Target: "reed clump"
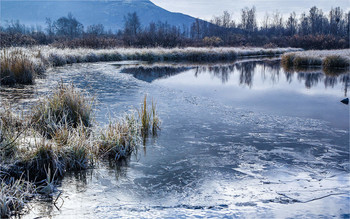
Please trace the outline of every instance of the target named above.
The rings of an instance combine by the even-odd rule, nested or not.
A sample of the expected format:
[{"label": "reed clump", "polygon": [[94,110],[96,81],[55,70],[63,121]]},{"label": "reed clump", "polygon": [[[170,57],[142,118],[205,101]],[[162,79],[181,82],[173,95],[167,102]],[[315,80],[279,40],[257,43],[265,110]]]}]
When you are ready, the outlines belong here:
[{"label": "reed clump", "polygon": [[136,148],[140,143],[140,126],[134,114],[126,115],[126,116],[118,121],[111,121],[105,128],[100,131],[100,135],[98,141],[97,154],[102,157],[108,157],[117,160],[123,159],[129,156]]},{"label": "reed clump", "polygon": [[313,57],[304,57],[296,56],[293,61],[293,63],[294,67],[311,66],[321,66],[322,64],[322,59]]},{"label": "reed clump", "polygon": [[282,65],[288,68],[293,67],[295,55],[294,53],[290,53],[282,55],[281,60]]},{"label": "reed clump", "polygon": [[12,178],[13,179],[7,180],[9,181],[3,180],[0,181],[0,217],[3,218],[7,218],[16,213],[17,212],[21,211],[31,197],[36,193],[34,184],[24,180],[20,179],[16,180]]},{"label": "reed clump", "polygon": [[323,66],[326,68],[349,68],[350,66],[350,59],[348,58],[342,57],[338,55],[327,56],[323,61]]},{"label": "reed clump", "polygon": [[[40,181],[48,178],[54,179],[63,177],[66,171],[84,170],[92,166],[94,161],[92,151],[92,137],[85,127],[80,126],[76,128],[59,128],[51,138],[53,139],[39,138],[29,145],[29,149],[23,152],[19,155],[20,161],[18,164],[27,174],[28,178],[34,181]],[[48,176],[48,172],[54,174],[55,176],[52,175]]]},{"label": "reed clump", "polygon": [[34,107],[32,111],[31,120],[35,128],[42,134],[46,137],[51,138],[60,127],[66,126],[75,128],[81,125],[87,127],[91,127],[92,111],[93,102],[92,98],[87,97],[83,95],[80,91],[76,90],[73,85],[69,86],[62,83],[60,83],[57,88],[55,92],[47,99],[41,102]]},{"label": "reed clump", "polygon": [[8,158],[15,154],[17,150],[17,146],[16,141],[19,137],[23,128],[23,121],[22,121],[16,116],[11,112],[11,107],[5,104],[1,110],[0,108],[0,157],[2,161],[3,161]]},{"label": "reed clump", "polygon": [[311,50],[309,51],[296,52],[290,53],[286,53],[282,55],[281,59],[281,63],[283,67],[287,68],[294,67],[292,68],[305,67],[322,67],[328,71],[335,68],[341,68],[345,69],[350,67],[350,50]]},{"label": "reed clump", "polygon": [[139,117],[141,121],[140,123],[141,125],[141,133],[144,138],[146,138],[150,133],[154,136],[156,136],[158,131],[160,128],[161,121],[160,120],[157,113],[156,104],[152,101],[151,109],[148,108],[147,101],[147,95],[145,95],[139,111],[138,112]]},{"label": "reed clump", "polygon": [[0,66],[0,85],[24,84],[32,84],[36,76],[41,74],[45,71],[45,67],[41,62],[37,62],[33,61],[31,57],[25,54],[23,50],[17,49],[9,51],[4,48],[0,56],[1,57]]},{"label": "reed clump", "polygon": [[[141,109],[138,114],[134,112],[124,115],[121,119],[113,120],[103,129],[93,125],[93,101],[90,97],[75,89],[73,85],[69,86],[62,83],[57,86],[55,92],[44,100],[40,101],[27,116],[15,117],[10,108],[1,107],[0,112],[0,183],[0,208],[2,217],[8,217],[19,213],[29,198],[37,192],[50,194],[54,191],[55,185],[64,175],[68,171],[82,170],[92,167],[101,157],[116,160],[121,160],[126,158],[136,151],[143,138],[150,133],[155,136],[160,127],[160,120],[157,114],[156,106],[153,102],[151,107],[147,106],[147,97],[145,96]],[[34,190],[30,189],[29,185],[33,185]],[[17,196],[20,192],[24,196]]]}]

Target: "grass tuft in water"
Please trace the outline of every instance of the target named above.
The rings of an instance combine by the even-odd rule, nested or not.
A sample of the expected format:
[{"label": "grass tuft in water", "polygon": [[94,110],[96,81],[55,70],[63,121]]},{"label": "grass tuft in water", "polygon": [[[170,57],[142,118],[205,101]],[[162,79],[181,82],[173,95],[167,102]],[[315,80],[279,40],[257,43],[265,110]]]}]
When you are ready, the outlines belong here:
[{"label": "grass tuft in water", "polygon": [[[64,175],[68,171],[83,170],[92,166],[100,158],[111,158],[116,161],[126,158],[136,151],[141,142],[143,137],[151,133],[155,136],[160,127],[160,121],[157,114],[156,105],[153,101],[150,110],[147,104],[147,96],[144,98],[141,109],[138,114],[134,112],[124,115],[121,119],[113,120],[105,127],[101,129],[92,126],[92,100],[78,91],[72,86],[68,86],[61,83],[53,94],[35,106],[27,116],[16,117],[11,107],[0,106],[0,183],[0,211],[2,217],[8,217],[13,214],[19,214],[25,203],[35,192],[47,195],[51,195],[55,190],[55,185]],[[25,191],[24,186],[33,185],[37,190],[29,190],[29,186]],[[23,176],[27,181],[21,180]]]},{"label": "grass tuft in water", "polygon": [[19,213],[23,208],[31,197],[36,193],[34,184],[24,180],[20,179],[16,180],[12,178],[11,180],[7,181],[4,180],[0,181],[0,218],[8,218]]},{"label": "grass tuft in water", "polygon": [[294,53],[290,53],[282,55],[281,60],[282,65],[287,68],[293,67],[293,66],[295,55]]},{"label": "grass tuft in water", "polygon": [[160,120],[158,116],[158,114],[156,108],[156,102],[155,104],[152,98],[152,107],[151,111],[152,115],[152,135],[155,136],[157,135],[158,131],[159,130],[160,130],[161,121]]},{"label": "grass tuft in water", "polygon": [[145,95],[143,102],[139,111],[138,112],[139,118],[141,122],[141,133],[144,138],[148,137],[150,133],[154,136],[156,136],[158,131],[159,129],[160,131],[160,123],[161,123],[157,113],[156,106],[156,105],[152,99],[152,103],[151,108],[149,111],[147,104],[147,95]]},{"label": "grass tuft in water", "polygon": [[23,131],[23,121],[22,121],[12,113],[10,106],[4,104],[3,108],[0,111],[0,161],[4,161],[6,158],[10,158],[11,157],[16,153],[17,149],[17,139],[19,138]]},{"label": "grass tuft in water", "polygon": [[141,132],[143,136],[148,136],[148,135],[150,128],[151,115],[148,111],[147,106],[147,95],[145,95],[144,98],[143,102],[139,111],[139,117],[141,121]]},{"label": "grass tuft in water", "polygon": [[134,115],[135,114],[128,114],[122,119],[118,121],[111,121],[105,128],[101,130],[98,142],[98,148],[97,153],[99,156],[113,158],[111,159],[118,160],[123,159],[129,156],[136,148],[140,143],[140,126]]},{"label": "grass tuft in water", "polygon": [[35,128],[42,134],[46,137],[51,138],[55,133],[61,126],[66,126],[75,128],[81,125],[87,127],[91,127],[92,113],[92,109],[93,103],[92,99],[85,96],[71,85],[71,86],[60,83],[57,88],[55,92],[48,98],[39,103],[38,105],[33,108],[32,113],[31,120]]}]

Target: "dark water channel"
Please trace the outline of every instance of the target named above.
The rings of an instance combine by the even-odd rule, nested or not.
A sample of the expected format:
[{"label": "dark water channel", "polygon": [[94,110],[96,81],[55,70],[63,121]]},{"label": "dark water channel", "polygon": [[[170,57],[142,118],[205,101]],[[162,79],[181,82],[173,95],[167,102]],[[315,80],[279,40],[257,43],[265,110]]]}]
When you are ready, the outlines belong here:
[{"label": "dark water channel", "polygon": [[116,63],[80,64],[52,69],[45,78],[38,80],[36,85],[22,89],[1,89],[1,98],[11,99],[14,104],[29,104],[46,93],[60,81],[70,82],[96,96],[99,102],[96,118],[99,123],[106,123],[110,114],[121,115],[130,109],[138,108],[145,94],[156,100],[163,127],[158,137],[148,139],[146,146],[140,146],[136,155],[120,164],[110,163],[101,163],[95,169],[66,175],[58,190],[63,193],[57,203],[59,209],[55,208],[52,203],[36,200],[31,203],[31,211],[24,218],[42,217],[59,218],[177,218],[198,217],[229,218],[302,218],[329,217],[346,218],[350,217],[349,107],[339,102],[347,95],[350,78],[350,74],[328,75],[317,69],[297,73],[284,71],[277,60],[251,60],[239,62],[207,65],[158,63],[154,64],[131,62]]}]

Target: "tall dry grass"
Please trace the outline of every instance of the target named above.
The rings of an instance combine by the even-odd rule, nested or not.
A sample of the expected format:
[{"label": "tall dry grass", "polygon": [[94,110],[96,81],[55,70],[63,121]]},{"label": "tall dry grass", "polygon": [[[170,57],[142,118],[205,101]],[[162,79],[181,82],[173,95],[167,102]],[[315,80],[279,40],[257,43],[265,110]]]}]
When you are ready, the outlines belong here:
[{"label": "tall dry grass", "polygon": [[56,131],[65,127],[71,127],[75,128],[81,125],[86,127],[90,127],[91,125],[92,116],[93,98],[85,96],[79,91],[75,89],[73,85],[65,85],[61,82],[57,87],[55,92],[48,98],[35,105],[32,110],[31,121],[35,128],[45,136],[50,138],[54,135]]},{"label": "tall dry grass", "polygon": [[154,61],[178,61],[201,62],[231,61],[239,58],[261,56],[272,56],[294,51],[300,51],[300,49],[290,48],[272,48],[268,49],[262,48],[251,48],[247,47],[237,48],[230,47],[218,48],[196,48],[192,47],[186,48],[175,48],[171,49],[161,48],[145,48],[141,49],[131,48],[99,49],[88,49],[84,48],[76,49],[70,49],[66,48],[62,49],[46,46],[39,46],[28,48],[7,48],[1,49],[0,57],[1,59],[0,84],[12,84],[16,83],[23,84],[28,84],[32,83],[37,75],[43,73],[47,67],[56,66],[61,66],[67,64],[87,62],[116,61],[129,60]]},{"label": "tall dry grass", "polygon": [[138,112],[139,117],[141,121],[141,133],[144,138],[146,138],[149,134],[150,132],[153,136],[157,136],[157,131],[160,130],[160,123],[161,123],[157,113],[156,105],[152,99],[151,109],[149,109],[147,102],[147,95],[145,95],[139,111]]},{"label": "tall dry grass", "polygon": [[112,159],[117,160],[123,159],[129,156],[137,147],[140,143],[140,125],[135,115],[131,114],[126,116],[118,121],[112,121],[104,128],[100,132],[97,143],[97,149],[96,154],[101,157],[107,157]]},{"label": "tall dry grass", "polygon": [[[91,98],[71,85],[59,84],[52,94],[39,102],[27,115],[15,116],[10,107],[1,106],[0,111],[0,183],[0,216],[5,217],[18,214],[29,198],[37,192],[46,194],[50,194],[54,191],[55,185],[64,175],[68,171],[82,170],[92,167],[100,159],[108,158],[115,161],[127,158],[134,152],[141,143],[146,131],[153,134],[160,129],[160,121],[157,114],[156,106],[152,101],[152,106],[148,106],[146,95],[143,104],[141,114],[131,113],[125,115],[119,119],[113,119],[105,128],[99,128],[97,125],[93,126],[92,114],[93,110],[93,102]],[[147,124],[142,120],[146,118]]]},{"label": "tall dry grass", "polygon": [[346,49],[344,50],[314,50],[299,52],[286,53],[282,55],[281,62],[283,66],[288,67],[310,67],[317,66],[327,68],[350,68],[350,49]]},{"label": "tall dry grass", "polygon": [[29,84],[33,83],[36,76],[43,73],[45,71],[45,67],[43,63],[35,58],[32,54],[27,54],[22,50],[18,48],[14,49],[2,49],[0,57],[1,58],[0,63],[0,85],[21,84]]}]

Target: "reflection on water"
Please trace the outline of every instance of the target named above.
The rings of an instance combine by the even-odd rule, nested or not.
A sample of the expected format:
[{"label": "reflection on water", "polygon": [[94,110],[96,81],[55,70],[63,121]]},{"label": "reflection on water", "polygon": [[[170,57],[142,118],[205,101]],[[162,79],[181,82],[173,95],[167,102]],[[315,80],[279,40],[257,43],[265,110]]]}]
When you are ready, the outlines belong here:
[{"label": "reflection on water", "polygon": [[181,67],[161,66],[155,66],[151,67],[139,66],[140,67],[135,67],[123,68],[122,72],[124,73],[128,73],[132,74],[135,78],[148,82],[151,82],[156,79],[165,78],[178,74],[184,71],[190,69],[187,67]]},{"label": "reflection on water", "polygon": [[[56,218],[182,218],[192,217],[233,218],[237,217],[250,218],[346,217],[350,214],[349,197],[349,111],[348,107],[340,102],[349,83],[349,74],[327,75],[318,70],[310,72],[288,72],[282,69],[278,60],[252,60],[229,64],[225,63],[215,65],[123,63],[118,68],[107,63],[91,64],[80,64],[53,69],[45,79],[38,80],[33,95],[24,98],[36,98],[45,94],[61,80],[74,83],[77,88],[87,90],[99,100],[99,109],[96,113],[96,120],[100,123],[106,123],[109,114],[121,115],[128,109],[138,107],[146,93],[157,101],[157,107],[162,123],[162,129],[157,139],[149,139],[145,147],[141,146],[136,155],[123,163],[101,163],[94,169],[81,172],[68,173],[58,188],[63,193],[58,202],[59,210],[52,206],[52,202],[32,201],[31,212],[23,218],[47,217]],[[11,98],[6,94],[6,89],[2,93],[1,99]]]},{"label": "reflection on water", "polygon": [[259,69],[262,81],[269,80],[272,84],[276,84],[280,81],[281,74],[284,74],[287,82],[291,83],[295,75],[297,75],[297,80],[302,83],[304,83],[306,88],[312,88],[323,82],[326,88],[330,87],[332,88],[339,83],[343,86],[345,96],[347,96],[347,90],[350,84],[350,72],[342,70],[337,70],[330,72],[325,72],[320,69],[301,69],[297,70],[285,69],[281,69],[280,60],[267,60],[261,61],[252,61],[240,62],[232,64],[210,65],[202,65],[198,66],[182,65],[138,65],[134,66],[132,65],[123,67],[121,72],[131,74],[136,78],[150,83],[158,79],[165,79],[180,73],[193,69],[194,70],[194,74],[197,78],[201,74],[210,74],[214,77],[221,79],[222,84],[227,83],[230,79],[231,74],[239,73],[239,84],[248,86],[249,88],[253,88],[254,76],[257,72],[257,68]]},{"label": "reflection on water", "polygon": [[35,98],[36,94],[35,90],[35,86],[29,85],[25,86],[17,85],[16,86],[8,87],[4,86],[0,86],[0,102],[2,99],[6,99],[10,105],[11,104],[23,103],[27,100],[32,100]]}]

